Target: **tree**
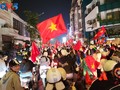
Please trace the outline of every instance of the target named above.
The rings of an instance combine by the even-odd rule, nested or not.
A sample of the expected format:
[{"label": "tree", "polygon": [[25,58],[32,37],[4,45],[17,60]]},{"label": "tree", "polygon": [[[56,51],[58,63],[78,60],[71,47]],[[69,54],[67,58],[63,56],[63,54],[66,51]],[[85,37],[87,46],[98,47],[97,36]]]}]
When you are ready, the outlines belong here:
[{"label": "tree", "polygon": [[30,11],[26,10],[25,12],[24,10],[25,17],[26,15],[26,20],[28,24],[27,27],[27,29],[30,34],[30,36],[31,40],[35,40],[34,39],[39,37],[39,35],[37,31],[36,26],[39,21],[39,14],[38,13],[34,13]]}]

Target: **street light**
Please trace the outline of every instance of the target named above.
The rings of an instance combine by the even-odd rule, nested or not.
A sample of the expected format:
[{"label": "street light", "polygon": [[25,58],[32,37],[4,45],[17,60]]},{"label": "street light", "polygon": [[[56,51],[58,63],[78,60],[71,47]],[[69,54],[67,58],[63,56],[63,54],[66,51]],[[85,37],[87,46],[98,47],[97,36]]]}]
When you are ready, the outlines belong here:
[{"label": "street light", "polygon": [[63,36],[62,41],[64,44],[67,40],[67,38],[65,37],[64,38]]},{"label": "street light", "polygon": [[39,17],[45,13],[43,12],[38,15]]}]

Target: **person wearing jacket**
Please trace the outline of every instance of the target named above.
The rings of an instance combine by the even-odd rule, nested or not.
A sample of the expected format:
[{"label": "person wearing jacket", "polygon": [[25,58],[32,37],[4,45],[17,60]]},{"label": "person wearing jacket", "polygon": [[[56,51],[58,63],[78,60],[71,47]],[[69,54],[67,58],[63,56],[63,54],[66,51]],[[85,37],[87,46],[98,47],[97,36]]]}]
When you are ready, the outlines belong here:
[{"label": "person wearing jacket", "polygon": [[12,60],[9,62],[9,69],[10,69],[3,77],[0,82],[0,90],[24,90],[21,86],[21,84],[20,79],[18,73],[20,69],[20,65],[17,59],[16,58]]}]

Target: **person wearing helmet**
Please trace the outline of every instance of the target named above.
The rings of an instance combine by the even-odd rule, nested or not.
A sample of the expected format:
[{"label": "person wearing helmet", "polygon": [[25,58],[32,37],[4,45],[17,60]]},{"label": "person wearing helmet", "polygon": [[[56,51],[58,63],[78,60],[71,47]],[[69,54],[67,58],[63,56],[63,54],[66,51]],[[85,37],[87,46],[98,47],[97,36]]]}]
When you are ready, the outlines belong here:
[{"label": "person wearing helmet", "polygon": [[[93,82],[92,83],[92,84],[89,89],[90,90],[97,90],[95,89],[100,90],[111,90],[109,89],[117,85],[116,79],[114,78],[113,74],[113,70],[115,66],[116,66],[118,62],[117,62],[113,60],[106,60],[103,64],[103,69],[105,73],[103,74],[105,75],[101,74],[102,76],[103,77],[99,76],[102,77],[97,79]],[[117,89],[116,89],[114,90],[119,90]]]},{"label": "person wearing helmet", "polygon": [[19,77],[18,73],[20,69],[20,64],[16,58],[12,60],[9,62],[9,70],[3,77],[0,82],[0,90],[24,90],[21,86],[20,78]]},{"label": "person wearing helmet", "polygon": [[120,63],[119,63],[115,65],[112,72],[113,76],[114,77],[116,81],[114,82],[117,84],[108,90],[120,90]]}]

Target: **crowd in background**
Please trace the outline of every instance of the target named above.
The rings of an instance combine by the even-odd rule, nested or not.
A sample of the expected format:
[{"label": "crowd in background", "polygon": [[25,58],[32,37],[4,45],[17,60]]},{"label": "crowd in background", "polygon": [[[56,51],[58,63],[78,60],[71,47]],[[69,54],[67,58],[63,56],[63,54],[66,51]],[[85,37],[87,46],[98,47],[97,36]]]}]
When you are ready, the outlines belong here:
[{"label": "crowd in background", "polygon": [[[120,90],[120,63],[120,45],[110,44],[109,45],[105,43],[104,44],[88,45],[81,45],[73,47],[71,44],[69,45],[51,46],[47,45],[43,47],[38,48],[39,54],[36,58],[36,61],[32,62],[31,55],[32,47],[30,42],[26,42],[24,47],[15,49],[13,53],[9,54],[1,52],[0,61],[0,73],[2,73],[0,77],[2,79],[7,72],[11,70],[9,67],[9,63],[15,59],[19,61],[20,68],[18,74],[20,76],[21,86],[25,88],[23,89],[30,90],[30,89],[35,90],[83,90]],[[79,47],[80,48],[75,48],[75,47]],[[13,89],[16,90],[20,90],[18,89]]]}]

